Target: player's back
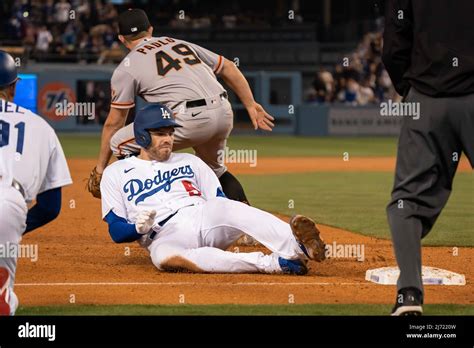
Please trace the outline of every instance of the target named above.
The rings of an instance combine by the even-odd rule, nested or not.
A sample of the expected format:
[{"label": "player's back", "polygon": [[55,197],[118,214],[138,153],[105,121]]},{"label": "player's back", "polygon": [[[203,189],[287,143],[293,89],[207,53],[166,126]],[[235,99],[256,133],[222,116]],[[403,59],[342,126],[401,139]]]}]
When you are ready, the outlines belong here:
[{"label": "player's back", "polygon": [[153,37],[144,39],[127,55],[115,71],[112,80],[112,106],[118,106],[133,102],[134,95],[139,95],[149,102],[160,102],[172,108],[181,101],[208,98],[222,93],[224,89],[215,76],[221,70],[224,63],[223,57],[199,46],[182,40],[166,37]]},{"label": "player's back", "polygon": [[66,165],[53,166],[58,163],[65,163],[64,154],[54,131],[41,117],[13,103],[0,99],[0,174],[3,183],[11,184],[12,179],[18,181],[24,189],[26,202],[32,201],[38,193],[48,190],[52,186],[57,187],[72,183]]}]

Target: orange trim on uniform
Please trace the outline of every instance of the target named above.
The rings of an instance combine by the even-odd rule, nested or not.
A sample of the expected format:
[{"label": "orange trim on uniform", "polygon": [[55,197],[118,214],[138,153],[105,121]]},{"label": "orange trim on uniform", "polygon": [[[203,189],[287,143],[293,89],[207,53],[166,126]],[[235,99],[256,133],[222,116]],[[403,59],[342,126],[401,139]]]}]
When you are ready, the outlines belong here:
[{"label": "orange trim on uniform", "polygon": [[215,74],[218,74],[219,73],[221,69],[221,65],[223,61],[223,60],[222,56],[219,56],[219,58],[217,66],[215,70],[214,71]]},{"label": "orange trim on uniform", "polygon": [[136,104],[133,104],[129,105],[111,105],[111,108],[122,109],[130,109],[134,107],[135,105]]},{"label": "orange trim on uniform", "polygon": [[111,102],[111,104],[126,105],[130,105],[135,103],[133,102]]},{"label": "orange trim on uniform", "polygon": [[112,107],[120,109],[126,109],[131,108],[135,106],[135,103],[133,102],[124,102],[126,103],[120,102],[111,102],[111,107]]},{"label": "orange trim on uniform", "polygon": [[133,138],[132,138],[121,143],[117,146],[117,148],[119,152],[119,156],[123,156],[122,150],[121,147],[128,143],[135,141],[135,137]]}]

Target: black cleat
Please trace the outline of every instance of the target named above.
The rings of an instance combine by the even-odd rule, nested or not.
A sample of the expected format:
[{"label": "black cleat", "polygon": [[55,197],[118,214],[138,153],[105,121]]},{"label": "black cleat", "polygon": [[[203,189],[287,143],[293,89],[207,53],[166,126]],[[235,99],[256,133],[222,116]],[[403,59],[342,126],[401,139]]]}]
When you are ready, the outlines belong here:
[{"label": "black cleat", "polygon": [[397,300],[391,314],[393,316],[421,316],[423,312],[422,308],[423,300],[423,295],[421,291],[416,288],[411,287],[400,289],[397,294]]}]

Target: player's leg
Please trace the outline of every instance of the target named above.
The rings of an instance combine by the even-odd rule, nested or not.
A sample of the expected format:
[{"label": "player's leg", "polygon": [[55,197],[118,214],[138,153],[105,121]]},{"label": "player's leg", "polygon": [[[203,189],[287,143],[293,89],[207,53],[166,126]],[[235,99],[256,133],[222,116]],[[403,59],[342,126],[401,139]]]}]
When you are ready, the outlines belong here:
[{"label": "player's leg", "polygon": [[120,159],[125,158],[132,155],[139,155],[141,148],[136,144],[135,139],[133,127],[133,123],[130,124],[118,130],[112,137],[110,141],[110,146],[114,156]]},{"label": "player's leg", "polygon": [[226,138],[215,138],[203,144],[193,147],[196,155],[202,159],[215,173],[218,177],[223,190],[227,198],[249,204],[248,199],[241,184],[236,177],[231,174],[223,162],[223,156],[226,143]]},{"label": "player's leg", "polygon": [[228,198],[234,200],[242,202],[250,205],[249,201],[241,184],[238,179],[227,170],[218,178],[222,187],[223,191]]},{"label": "player's leg", "polygon": [[151,243],[150,252],[154,264],[159,270],[172,272],[181,271],[188,271],[198,273],[284,273],[279,263],[279,258],[277,254],[264,255],[262,252],[240,253],[236,253],[222,250],[218,248],[205,246],[194,248],[183,248],[175,244],[159,243]]},{"label": "player's leg", "polygon": [[[18,246],[21,240],[21,237],[26,227],[25,223],[26,221],[27,208],[23,198],[19,192],[11,187],[0,186],[0,195],[2,198],[0,201],[0,226],[2,227],[0,233],[0,244],[3,250],[12,250],[12,248],[18,250]],[[0,315],[14,315],[18,305],[18,300],[13,290],[17,263],[16,255],[5,255],[9,257],[0,257]]]},{"label": "player's leg", "polygon": [[211,246],[215,246],[225,250],[235,239],[239,233],[245,232],[273,252],[285,259],[293,260],[307,257],[319,261],[324,260],[324,243],[321,239],[315,224],[309,219],[302,216],[299,216],[292,220],[292,226],[269,213],[242,203],[222,198],[215,198],[204,204],[201,228],[201,234],[205,244]]},{"label": "player's leg", "polygon": [[[225,154],[226,142],[233,127],[233,112],[230,104],[226,99],[214,107],[210,108],[206,106],[188,109],[176,114],[176,118],[177,122],[184,126],[175,130],[175,140],[173,150],[179,150],[189,147],[193,147],[195,154],[203,160],[215,173],[219,179],[223,191],[228,198],[250,204],[242,186],[238,179],[229,172],[224,164],[224,160],[223,155]],[[239,245],[257,245],[258,243],[251,237],[243,233],[238,242]]]},{"label": "player's leg", "polygon": [[224,193],[230,199],[235,200],[249,204],[248,199],[241,184],[236,177],[229,173],[224,163],[224,157],[227,140],[233,128],[233,113],[230,103],[225,99],[218,107],[206,110],[212,123],[209,128],[211,136],[207,141],[198,143],[193,146],[196,156],[200,157],[214,171],[220,182]]},{"label": "player's leg", "polygon": [[422,299],[423,288],[421,272],[422,263],[421,258],[421,239],[428,234],[446,203],[451,192],[453,179],[458,163],[454,156],[455,152],[459,156],[461,147],[449,118],[448,110],[451,103],[444,99],[431,98],[420,94],[412,89],[406,101],[420,103],[420,119],[405,118],[400,133],[394,186],[391,200],[387,208],[388,221],[390,226],[396,259],[400,270],[400,274],[397,285],[399,292],[403,289],[417,289],[420,293]]},{"label": "player's leg", "polygon": [[[236,177],[229,172],[223,161],[223,155],[225,150],[226,142],[226,138],[215,138],[205,143],[194,147],[196,155],[209,165],[209,166],[215,173],[219,179],[223,191],[227,198],[250,205],[249,201],[241,184]],[[248,246],[257,245],[259,241],[257,241],[246,233],[242,233],[237,243],[239,245],[244,245]]]},{"label": "player's leg", "polygon": [[219,179],[223,190],[227,197],[231,199],[244,202],[248,204],[248,200],[241,184],[227,169],[223,162],[223,157],[226,145],[226,141],[233,127],[233,113],[230,104],[227,100],[221,101],[214,107],[205,106],[182,110],[176,114],[176,122],[183,126],[175,129],[175,137],[173,151],[184,149],[190,147],[194,149],[196,156],[200,157],[215,173]]},{"label": "player's leg", "polygon": [[[235,253],[222,250],[228,246],[240,236],[242,231],[237,228],[225,226],[216,226],[210,231],[206,231],[206,237],[202,236],[201,227],[206,210],[213,207],[202,205],[181,209],[163,228],[149,247],[150,254],[154,264],[158,269],[166,271],[176,271],[185,270],[193,272],[230,273],[253,273],[257,272],[268,273],[289,273],[304,274],[307,270],[304,262],[300,261],[294,252],[295,261],[283,259],[276,253],[265,255],[261,252],[245,253]],[[221,200],[248,207],[245,204],[225,199]]]},{"label": "player's leg", "polygon": [[472,168],[474,169],[474,136],[473,138],[474,130],[474,96],[472,94],[461,98],[463,103],[458,103],[456,104],[459,109],[455,113],[454,117],[456,117],[459,131],[460,132],[459,137],[462,144],[463,150],[468,159],[470,163]]}]

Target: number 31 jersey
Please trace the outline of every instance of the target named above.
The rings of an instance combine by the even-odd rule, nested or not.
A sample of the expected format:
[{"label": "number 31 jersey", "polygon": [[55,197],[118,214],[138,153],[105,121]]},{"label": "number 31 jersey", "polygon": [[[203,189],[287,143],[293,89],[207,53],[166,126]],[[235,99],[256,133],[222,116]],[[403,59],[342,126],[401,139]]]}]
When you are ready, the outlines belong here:
[{"label": "number 31 jersey", "polygon": [[224,64],[223,57],[197,45],[184,41],[167,37],[152,38],[144,38],[122,61],[113,74],[111,82],[112,107],[127,109],[134,106],[135,96],[140,96],[148,102],[159,102],[166,105],[172,109],[185,100],[193,100],[206,98],[218,95],[225,91],[221,84],[217,80],[216,75],[220,72]]},{"label": "number 31 jersey", "polygon": [[39,193],[56,188],[71,184],[72,182],[63,151],[55,132],[47,122],[39,116],[13,103],[0,99],[0,174],[1,178],[0,184],[11,185],[13,179],[19,182],[25,191],[25,200],[30,203]]}]

